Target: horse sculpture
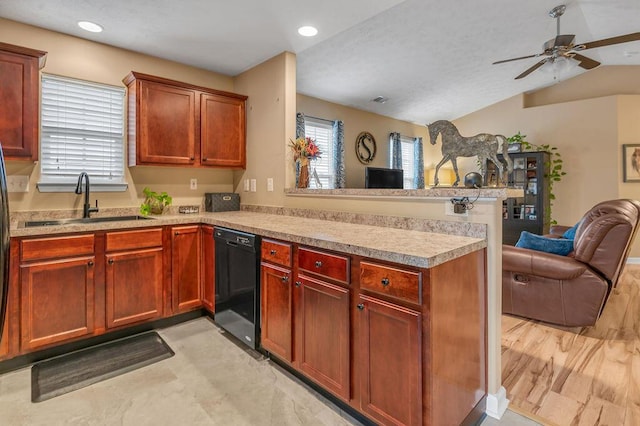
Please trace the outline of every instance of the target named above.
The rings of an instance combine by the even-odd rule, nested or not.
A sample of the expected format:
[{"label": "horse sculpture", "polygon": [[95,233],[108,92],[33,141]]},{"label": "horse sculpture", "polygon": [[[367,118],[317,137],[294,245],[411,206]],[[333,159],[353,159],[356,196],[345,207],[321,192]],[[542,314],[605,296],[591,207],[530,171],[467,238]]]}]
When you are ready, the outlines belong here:
[{"label": "horse sculpture", "polygon": [[513,171],[513,164],[508,154],[508,145],[507,138],[502,135],[494,135],[483,133],[468,137],[461,136],[458,130],[451,122],[444,120],[439,120],[435,122],[427,125],[429,132],[431,145],[435,145],[438,135],[442,135],[442,150],[443,158],[436,166],[434,178],[434,185],[437,186],[439,182],[438,176],[438,172],[441,166],[447,161],[451,161],[456,177],[456,179],[452,186],[458,186],[460,179],[457,164],[457,157],[468,157],[477,156],[480,164],[483,179],[486,179],[486,164],[487,160],[492,161],[496,166],[499,176],[499,181],[504,184],[503,175],[503,170],[504,166],[497,157],[499,146],[499,139],[502,139],[502,150],[508,172]]}]

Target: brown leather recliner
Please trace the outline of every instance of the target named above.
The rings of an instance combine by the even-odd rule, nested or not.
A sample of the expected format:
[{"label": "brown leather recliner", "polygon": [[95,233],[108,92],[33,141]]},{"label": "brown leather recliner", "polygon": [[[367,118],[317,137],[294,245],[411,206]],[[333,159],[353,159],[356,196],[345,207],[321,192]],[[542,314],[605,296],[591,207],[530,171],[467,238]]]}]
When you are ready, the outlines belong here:
[{"label": "brown leather recliner", "polygon": [[[621,199],[599,203],[586,213],[576,232],[573,250],[567,257],[534,250],[503,245],[502,312],[565,326],[594,326],[602,311],[611,291],[616,285],[627,258],[633,240],[637,231],[640,214],[640,201]],[[554,231],[561,234],[568,227],[558,227]]]}]

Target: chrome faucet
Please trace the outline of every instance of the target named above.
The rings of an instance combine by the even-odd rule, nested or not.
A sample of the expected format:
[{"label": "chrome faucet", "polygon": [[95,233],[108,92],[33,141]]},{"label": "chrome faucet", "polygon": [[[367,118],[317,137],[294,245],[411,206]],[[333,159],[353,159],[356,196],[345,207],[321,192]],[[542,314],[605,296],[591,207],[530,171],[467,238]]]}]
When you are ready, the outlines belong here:
[{"label": "chrome faucet", "polygon": [[98,202],[96,198],[96,207],[91,207],[89,199],[90,199],[90,186],[89,175],[84,171],[80,173],[75,191],[76,194],[82,194],[82,182],[84,177],[85,183],[85,198],[83,208],[83,218],[90,218],[90,213],[99,211],[98,206]]}]

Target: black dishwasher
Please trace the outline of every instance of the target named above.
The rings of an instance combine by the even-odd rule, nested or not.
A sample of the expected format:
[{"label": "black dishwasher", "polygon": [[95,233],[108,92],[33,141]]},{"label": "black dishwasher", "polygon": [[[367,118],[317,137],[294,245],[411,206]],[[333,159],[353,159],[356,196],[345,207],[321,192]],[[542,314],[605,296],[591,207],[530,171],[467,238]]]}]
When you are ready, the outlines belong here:
[{"label": "black dishwasher", "polygon": [[252,348],[257,349],[260,336],[259,330],[260,322],[259,272],[260,250],[260,237],[255,235],[220,227],[214,227],[215,253],[215,312],[214,321],[222,328]]}]

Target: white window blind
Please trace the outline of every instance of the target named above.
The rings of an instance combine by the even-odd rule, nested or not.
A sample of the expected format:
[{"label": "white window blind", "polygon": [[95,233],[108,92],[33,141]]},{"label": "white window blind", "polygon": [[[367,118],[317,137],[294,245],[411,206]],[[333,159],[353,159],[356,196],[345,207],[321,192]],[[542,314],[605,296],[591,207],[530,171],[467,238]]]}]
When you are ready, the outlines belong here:
[{"label": "white window blind", "polygon": [[124,177],[124,88],[49,75],[42,75],[41,108],[41,131],[40,150],[41,179],[38,185],[39,191],[69,191],[75,188],[79,174],[84,171],[89,174],[93,191],[114,191],[127,189]]},{"label": "white window blind", "polygon": [[323,120],[305,117],[305,136],[313,139],[316,143],[322,153],[320,158],[310,162],[310,172],[312,175],[310,179],[310,188],[320,189],[314,178],[313,173],[314,167],[323,189],[332,189],[334,184],[334,174],[335,176],[333,157],[334,159],[333,126],[333,122],[328,120]]},{"label": "white window blind", "polygon": [[415,184],[414,180],[415,172],[414,162],[415,156],[415,146],[414,139],[406,136],[401,136],[402,163],[403,175],[403,189],[415,189]]}]

